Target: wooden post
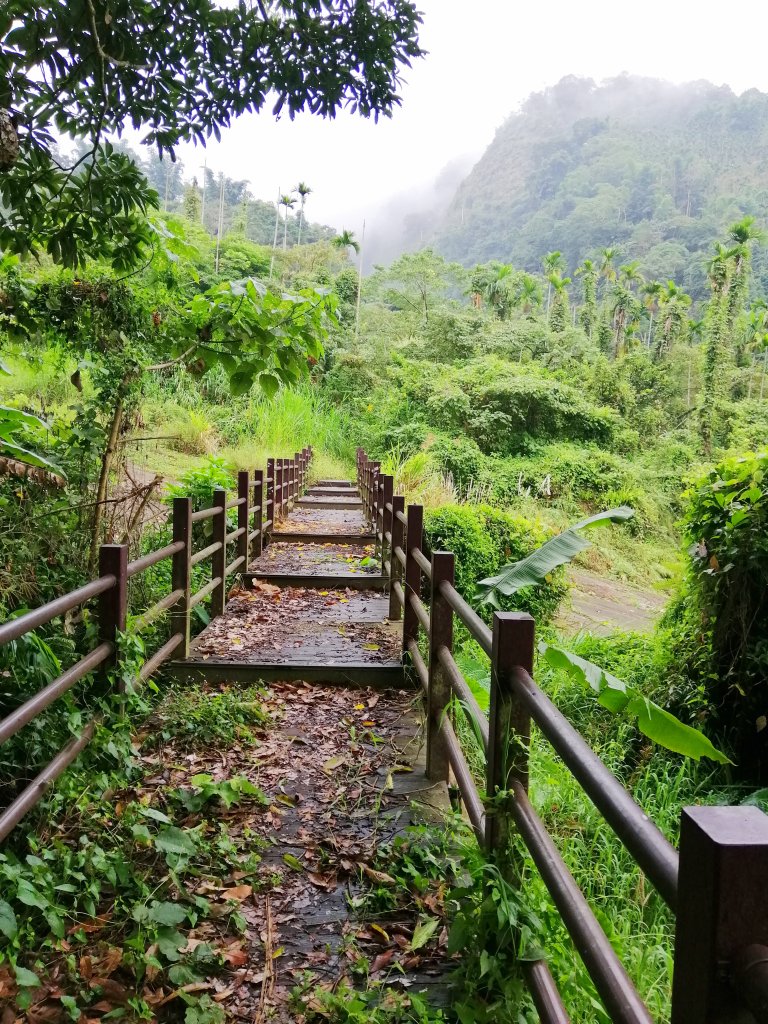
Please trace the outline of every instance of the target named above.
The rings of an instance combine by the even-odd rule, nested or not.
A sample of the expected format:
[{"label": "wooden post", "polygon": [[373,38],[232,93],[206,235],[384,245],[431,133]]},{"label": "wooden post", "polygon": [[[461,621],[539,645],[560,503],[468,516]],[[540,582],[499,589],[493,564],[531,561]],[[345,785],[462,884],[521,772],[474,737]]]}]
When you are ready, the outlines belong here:
[{"label": "wooden post", "polygon": [[183,596],[172,609],[170,615],[170,627],[172,635],[180,632],[183,638],[173,657],[177,659],[187,659],[189,652],[191,631],[190,626],[190,590],[191,568],[190,564],[192,529],[192,502],[190,498],[178,497],[173,499],[172,522],[173,542],[184,542],[186,548],[172,556],[172,590],[183,590]]},{"label": "wooden post", "polygon": [[405,528],[403,522],[399,519],[398,514],[404,514],[404,498],[401,494],[392,497],[393,512],[392,517],[392,543],[390,549],[391,566],[390,585],[389,619],[393,621],[400,621],[402,608],[395,591],[394,583],[403,583],[403,567],[394,550],[399,547],[404,551],[404,542]]},{"label": "wooden post", "polygon": [[[99,596],[98,609],[98,631],[100,643],[111,643],[114,647],[114,652],[101,668],[104,675],[106,690],[106,672],[118,664],[118,654],[117,649],[118,633],[125,632],[127,621],[127,581],[128,545],[104,544],[99,547],[99,576],[114,575],[117,581],[112,588]],[[125,683],[121,681],[116,689],[120,694],[125,692]]]},{"label": "wooden post", "polygon": [[301,452],[296,452],[294,456],[294,484],[293,493],[296,500],[300,497],[301,491],[300,468]]},{"label": "wooden post", "polygon": [[250,559],[250,545],[248,539],[248,535],[250,528],[250,475],[247,470],[238,472],[238,499],[245,499],[237,508],[237,517],[238,529],[244,529],[237,539],[236,553],[238,558],[243,556],[244,562],[239,571],[244,573],[248,570]]},{"label": "wooden post", "polygon": [[283,482],[283,460],[278,457],[275,461],[275,513],[274,522],[276,523],[278,518],[282,518],[282,514],[283,490],[282,486]]},{"label": "wooden post", "polygon": [[[528,752],[530,736],[530,718],[515,699],[511,683],[512,670],[518,666],[532,675],[535,637],[535,622],[527,613],[508,612],[502,613],[496,612],[493,619],[493,629],[489,726],[489,746],[487,762],[486,792],[491,800],[498,792],[508,793],[513,778],[520,780],[528,788]],[[488,852],[498,856],[504,862],[509,846],[510,817],[504,803],[496,803],[486,819],[486,847]]]},{"label": "wooden post", "polygon": [[222,489],[215,489],[213,500],[214,506],[221,508],[221,512],[212,518],[213,532],[213,542],[220,542],[220,548],[212,554],[211,567],[212,579],[220,577],[221,582],[213,591],[211,597],[211,618],[224,614],[226,603],[226,585],[225,570],[227,562],[226,557],[226,544],[225,539],[227,531],[226,500],[226,491]]},{"label": "wooden post", "polygon": [[403,619],[403,656],[409,655],[409,642],[418,640],[419,624],[418,619],[409,599],[410,594],[420,597],[421,589],[421,570],[413,555],[413,550],[422,550],[423,540],[423,505],[408,505],[405,545],[406,557],[406,564],[404,582],[405,604]]},{"label": "wooden post", "polygon": [[739,1002],[734,992],[749,997],[754,988],[755,1001],[745,1000],[754,1009],[762,1004],[761,1020],[765,1020],[765,989],[759,982],[764,979],[768,948],[768,816],[754,806],[718,807],[701,806],[684,808],[681,821],[678,895],[671,1024],[710,1024],[732,1018]]},{"label": "wooden post", "polygon": [[[276,471],[275,458],[267,459],[267,466],[266,499],[264,505],[264,516],[265,522],[271,520],[274,526],[274,521],[276,513],[275,504],[275,487]],[[264,543],[268,545],[272,531],[272,526],[264,538]]]},{"label": "wooden post", "polygon": [[391,586],[393,568],[392,564],[391,541],[387,541],[386,536],[388,531],[391,536],[392,524],[392,512],[387,510],[387,506],[392,504],[394,479],[392,475],[384,475],[382,479],[381,495],[382,499],[382,538],[381,542],[382,548],[382,572],[387,573],[385,561],[389,559],[390,565],[388,574]]},{"label": "wooden post", "polygon": [[266,490],[264,484],[264,470],[255,470],[254,474],[253,495],[253,528],[255,535],[252,547],[252,558],[257,558],[261,555],[263,547],[262,532],[263,522],[265,521],[264,508],[266,497]]},{"label": "wooden post", "polygon": [[441,737],[441,726],[451,698],[451,686],[438,659],[438,651],[442,646],[452,653],[453,629],[453,612],[440,592],[440,585],[445,581],[454,584],[454,554],[450,552],[433,552],[431,561],[432,571],[430,609],[429,678],[427,705],[427,729],[426,774],[433,781],[449,781],[449,765],[447,748]]}]

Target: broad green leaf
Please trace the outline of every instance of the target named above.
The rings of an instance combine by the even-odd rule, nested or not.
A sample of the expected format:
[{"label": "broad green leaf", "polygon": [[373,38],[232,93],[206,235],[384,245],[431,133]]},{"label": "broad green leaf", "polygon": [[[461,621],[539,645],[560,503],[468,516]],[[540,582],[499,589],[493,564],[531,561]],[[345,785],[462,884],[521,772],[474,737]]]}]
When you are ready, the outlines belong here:
[{"label": "broad green leaf", "polygon": [[269,398],[273,398],[279,388],[279,382],[278,378],[270,374],[262,374],[259,378],[260,385],[265,394]]},{"label": "broad green leaf", "polygon": [[440,923],[439,919],[435,917],[429,917],[420,922],[414,930],[410,946],[412,951],[423,947],[435,933]]},{"label": "broad green leaf", "polygon": [[33,972],[23,967],[15,966],[15,979],[17,984],[21,987],[39,987],[41,984],[39,977]]},{"label": "broad green leaf", "polygon": [[568,562],[591,543],[580,534],[582,530],[614,522],[626,521],[634,516],[634,511],[626,505],[590,516],[545,543],[527,557],[504,566],[499,575],[479,581],[479,599],[481,603],[499,607],[498,595],[511,596],[524,587],[538,585],[555,569]]},{"label": "broad green leaf", "polygon": [[565,671],[595,692],[599,703],[612,713],[623,713],[629,720],[635,720],[639,731],[653,741],[667,749],[698,761],[702,756],[726,765],[731,761],[718,750],[704,734],[682,722],[673,715],[642,694],[638,690],[592,663],[571,652],[542,642],[539,646],[539,652],[553,668]]},{"label": "broad green leaf", "polygon": [[140,807],[140,813],[145,816],[162,823],[170,824],[171,820],[163,812],[151,807]]},{"label": "broad green leaf", "polygon": [[158,946],[159,950],[168,960],[175,961],[180,960],[179,951],[185,947],[188,941],[186,936],[174,928],[170,927],[162,927],[158,929]]},{"label": "broad green leaf", "polygon": [[0,931],[6,938],[11,939],[17,934],[18,928],[17,921],[13,910],[10,904],[5,901],[0,899]]},{"label": "broad green leaf", "polygon": [[154,902],[149,910],[149,918],[157,924],[167,926],[175,926],[180,924],[186,919],[187,913],[185,909],[178,904],[170,902]]},{"label": "broad green leaf", "polygon": [[165,853],[170,853],[187,856],[192,856],[196,851],[196,846],[191,836],[186,832],[179,828],[174,826],[170,826],[162,830],[155,838],[155,847]]}]

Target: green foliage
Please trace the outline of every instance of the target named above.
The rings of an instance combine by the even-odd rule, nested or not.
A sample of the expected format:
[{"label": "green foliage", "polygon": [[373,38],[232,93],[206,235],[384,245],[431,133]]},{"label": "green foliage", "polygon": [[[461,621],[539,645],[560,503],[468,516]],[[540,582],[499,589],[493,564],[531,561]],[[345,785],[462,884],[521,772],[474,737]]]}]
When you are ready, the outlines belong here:
[{"label": "green foliage", "polygon": [[426,379],[423,388],[426,412],[432,424],[450,434],[463,433],[475,441],[483,453],[509,455],[523,450],[529,438],[568,438],[585,441],[608,441],[615,423],[609,412],[593,406],[574,388],[556,380],[549,374],[533,368],[522,368],[493,357],[472,360],[460,368],[447,370],[438,380]]},{"label": "green foliage", "polygon": [[182,474],[178,484],[168,484],[167,491],[169,499],[176,497],[188,497],[192,499],[193,511],[211,507],[215,489],[223,489],[231,492],[235,483],[235,470],[231,464],[221,457],[209,456],[202,465],[194,467]]},{"label": "green foliage", "polygon": [[[152,238],[143,214],[159,200],[133,162],[103,138],[108,134],[120,135],[127,125],[142,129],[143,142],[170,159],[180,142],[220,136],[220,130],[238,113],[261,110],[272,95],[275,115],[286,107],[291,117],[305,109],[327,117],[348,104],[364,116],[389,114],[398,103],[399,68],[421,53],[416,40],[420,16],[407,0],[360,4],[352,14],[344,4],[334,3],[308,14],[301,3],[287,2],[271,17],[263,6],[222,8],[202,0],[182,0],[170,15],[162,2],[115,7],[96,0],[65,12],[54,2],[31,6],[22,0],[15,0],[4,11],[0,25],[5,72],[0,108],[3,219],[0,234],[1,249],[24,254],[44,247],[53,258],[73,268],[91,257],[108,259],[118,271],[137,261]],[[54,149],[54,134],[72,137],[82,143],[82,151],[63,165]],[[156,31],[167,18],[168,32]],[[323,75],[312,73],[322,63]]]},{"label": "green foliage", "polygon": [[157,729],[152,737],[155,743],[171,737],[180,737],[193,746],[209,746],[216,743],[230,745],[240,739],[253,739],[253,729],[265,725],[268,720],[261,703],[263,693],[258,687],[242,688],[203,689],[186,685],[174,690],[166,701],[161,704],[156,711]]},{"label": "green foliage", "polygon": [[614,714],[619,714],[637,722],[639,731],[662,747],[698,761],[703,756],[724,764],[730,762],[702,733],[686,725],[652,701],[638,690],[595,664],[571,652],[550,644],[540,643],[539,651],[553,668],[567,671],[585,686],[594,692],[599,703]]},{"label": "green foliage", "polygon": [[[490,506],[451,505],[428,510],[425,516],[425,535],[429,549],[454,551],[456,561],[456,588],[466,599],[473,602],[476,592],[477,580],[487,573],[496,573],[510,557],[524,558],[546,540],[547,532],[537,523]],[[514,594],[504,597],[502,603],[505,610],[526,610],[542,624],[550,620],[555,613],[567,589],[561,573],[556,572],[539,587],[524,594]]]},{"label": "green foliage", "polygon": [[765,749],[766,679],[768,675],[768,603],[766,599],[768,576],[768,487],[766,483],[768,455],[760,453],[725,460],[698,478],[686,494],[687,507],[684,525],[690,545],[686,582],[678,602],[668,615],[672,645],[673,699],[707,721],[707,730],[731,748],[740,771],[751,778],[764,779],[768,763]]},{"label": "green foliage", "polygon": [[482,603],[500,609],[502,599],[511,597],[523,589],[540,586],[547,583],[549,577],[555,570],[571,561],[578,553],[588,547],[591,542],[582,536],[582,530],[615,522],[623,522],[633,517],[633,511],[625,506],[596,514],[573,525],[567,530],[548,540],[533,552],[515,561],[505,565],[499,575],[479,580],[478,585]]}]

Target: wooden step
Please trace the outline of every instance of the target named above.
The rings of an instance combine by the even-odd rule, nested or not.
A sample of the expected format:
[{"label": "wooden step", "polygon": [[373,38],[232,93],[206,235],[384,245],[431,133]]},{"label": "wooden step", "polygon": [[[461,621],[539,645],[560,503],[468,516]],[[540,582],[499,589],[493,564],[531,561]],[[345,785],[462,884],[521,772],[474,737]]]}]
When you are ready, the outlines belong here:
[{"label": "wooden step", "polygon": [[301,681],[333,684],[355,688],[369,687],[379,689],[415,689],[415,685],[401,664],[372,665],[368,664],[321,665],[317,664],[269,664],[239,663],[208,660],[204,662],[169,662],[165,667],[175,680],[182,682],[211,681],[229,681],[247,684],[263,681]]},{"label": "wooden step", "polygon": [[307,496],[328,497],[338,497],[359,498],[359,493],[356,488],[327,487],[313,486],[307,492]]},{"label": "wooden step", "polygon": [[314,533],[291,531],[273,531],[270,535],[270,541],[295,542],[306,544],[319,544],[332,543],[341,545],[348,544],[372,544],[377,539],[373,533],[338,533],[318,532]]},{"label": "wooden step", "polygon": [[345,480],[335,480],[325,479],[323,480],[318,480],[316,483],[317,486],[341,487],[348,488],[356,487],[356,482]]},{"label": "wooden step", "polygon": [[302,497],[295,504],[301,507],[328,510],[341,509],[339,510],[356,509],[363,509],[363,503],[359,498],[357,499],[314,497]]},{"label": "wooden step", "polygon": [[386,590],[389,578],[383,575],[359,574],[334,575],[274,573],[262,573],[255,571],[243,572],[241,577],[247,589],[256,581],[263,582],[282,587],[292,587],[304,589],[337,590],[347,589],[354,590]]}]

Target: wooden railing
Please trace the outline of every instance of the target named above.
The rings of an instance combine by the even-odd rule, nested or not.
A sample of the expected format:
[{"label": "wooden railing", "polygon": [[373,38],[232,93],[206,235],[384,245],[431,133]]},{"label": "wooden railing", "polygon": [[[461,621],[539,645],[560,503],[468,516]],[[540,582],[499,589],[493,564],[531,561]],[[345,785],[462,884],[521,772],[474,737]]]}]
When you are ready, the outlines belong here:
[{"label": "wooden railing", "polygon": [[[269,459],[266,472],[239,472],[236,497],[228,499],[225,490],[215,490],[211,507],[193,512],[190,497],[174,497],[172,509],[172,543],[129,562],[127,545],[108,544],[100,546],[99,577],[82,587],[0,625],[0,647],[11,642],[77,608],[97,599],[98,645],[0,721],[0,744],[9,740],[81,680],[97,671],[93,692],[106,695],[110,675],[118,660],[119,635],[128,628],[128,581],[165,560],[172,559],[171,592],[131,621],[130,630],[136,634],[168,612],[170,621],[169,638],[139,669],[137,682],[145,682],[169,657],[186,658],[189,652],[192,610],[209,597],[212,616],[223,614],[226,605],[227,577],[244,570],[271,539],[273,524],[305,490],[313,451],[308,447],[290,459]],[[100,719],[94,717],[40,772],[0,814],[1,843],[90,742]],[[193,524],[212,519],[213,541],[198,551],[193,550]],[[192,568],[211,560],[211,580],[192,594]],[[227,511],[237,508],[237,527],[229,532]]]},{"label": "wooden railing", "polygon": [[[423,509],[393,494],[394,481],[359,448],[357,460],[358,485],[390,589],[390,618],[403,617],[403,657],[423,690],[426,708],[427,774],[435,781],[455,782],[477,840],[513,883],[516,875],[510,842],[513,832],[522,840],[536,866],[612,1021],[622,1024],[649,1024],[652,1018],[528,796],[529,729],[533,721],[676,917],[671,1024],[706,1024],[768,1021],[768,817],[756,807],[693,807],[682,810],[679,853],[534,680],[534,620],[526,613],[496,612],[490,627],[454,588],[454,553],[424,550]],[[453,656],[454,621],[460,622],[490,661],[490,710],[487,717],[466,683]],[[570,1019],[545,960],[521,965],[541,1020],[547,1024],[564,1024]],[[479,790],[451,720],[458,713],[472,719],[486,757],[485,786]]]}]

